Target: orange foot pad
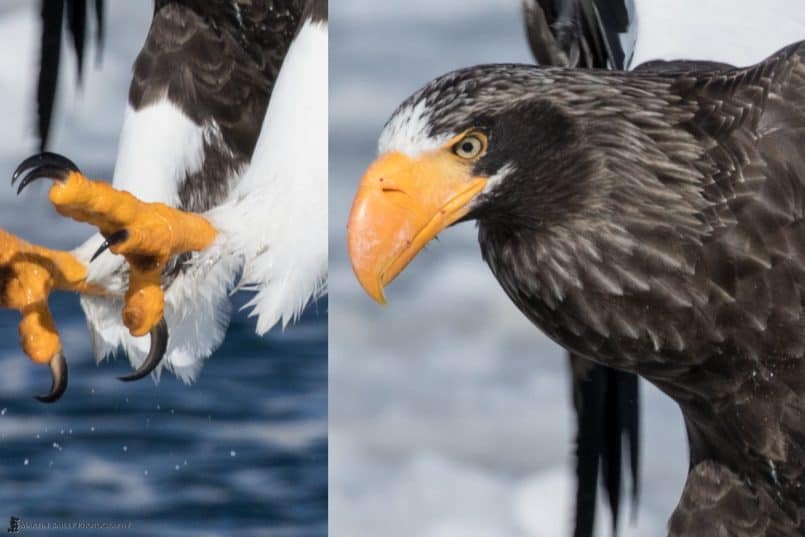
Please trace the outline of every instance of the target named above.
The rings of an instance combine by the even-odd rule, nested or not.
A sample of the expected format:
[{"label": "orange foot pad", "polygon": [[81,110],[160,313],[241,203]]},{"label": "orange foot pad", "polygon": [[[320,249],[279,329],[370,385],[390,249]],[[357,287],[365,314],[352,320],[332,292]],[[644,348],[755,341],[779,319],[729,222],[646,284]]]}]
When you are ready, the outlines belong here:
[{"label": "orange foot pad", "polygon": [[71,290],[81,292],[89,292],[93,290],[86,284],[87,268],[69,253],[51,250],[30,244],[0,229],[0,307],[18,310],[23,317],[19,327],[23,350],[37,363],[48,363],[52,357],[61,351],[61,347],[58,334],[47,304],[47,298],[53,289]]},{"label": "orange foot pad", "polygon": [[172,257],[182,253],[202,250],[211,245],[217,235],[215,228],[205,219],[197,214],[184,212],[160,203],[142,202],[129,193],[117,190],[107,183],[88,179],[67,158],[51,153],[42,153],[24,161],[14,174],[13,182],[27,171],[20,184],[19,191],[36,179],[47,177],[55,180],[48,196],[60,214],[96,226],[107,240],[94,256],[107,249],[124,256],[130,265],[130,279],[123,312],[123,321],[133,336],[144,336],[162,319],[164,308],[164,296],[160,283],[162,271]]},{"label": "orange foot pad", "polygon": [[59,399],[66,389],[68,372],[59,336],[48,305],[48,296],[52,290],[57,289],[97,294],[103,291],[86,283],[87,267],[67,252],[55,251],[30,244],[0,229],[0,307],[18,310],[22,317],[19,327],[22,349],[34,362],[49,365],[52,373],[52,383],[50,393],[36,397],[40,401],[50,403]]}]

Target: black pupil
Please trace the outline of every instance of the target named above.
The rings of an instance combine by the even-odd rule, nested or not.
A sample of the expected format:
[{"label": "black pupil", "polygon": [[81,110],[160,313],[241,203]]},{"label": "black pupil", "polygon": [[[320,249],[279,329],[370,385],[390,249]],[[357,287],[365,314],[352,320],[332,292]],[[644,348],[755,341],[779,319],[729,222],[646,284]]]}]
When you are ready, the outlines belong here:
[{"label": "black pupil", "polygon": [[462,151],[466,153],[470,153],[474,152],[475,147],[473,143],[469,141],[465,141],[462,145],[461,147]]}]

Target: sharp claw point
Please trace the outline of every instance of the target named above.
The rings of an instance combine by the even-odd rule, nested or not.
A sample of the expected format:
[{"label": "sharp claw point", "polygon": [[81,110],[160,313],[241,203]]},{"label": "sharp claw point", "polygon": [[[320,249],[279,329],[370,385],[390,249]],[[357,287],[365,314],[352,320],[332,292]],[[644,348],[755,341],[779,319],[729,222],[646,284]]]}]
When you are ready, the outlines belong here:
[{"label": "sharp claw point", "polygon": [[[64,179],[69,172],[74,171],[78,172],[79,168],[70,160],[63,156],[55,153],[43,152],[32,156],[24,160],[17,168],[12,175],[11,183],[13,186],[23,173],[28,172],[19,188],[18,195],[26,185],[35,179],[41,177],[51,176],[57,179]],[[37,177],[31,177],[38,171],[40,175]]]},{"label": "sharp claw point", "polygon": [[32,169],[24,176],[20,182],[17,192],[18,196],[22,192],[25,187],[34,181],[43,178],[50,178],[56,180],[63,181],[67,178],[67,173],[64,168],[52,166],[47,164],[44,164]]},{"label": "sharp claw point", "polygon": [[169,334],[164,317],[150,330],[150,335],[151,339],[149,352],[144,361],[139,368],[129,375],[118,377],[119,380],[126,382],[138,380],[143,378],[150,374],[160,363],[166,352]]},{"label": "sharp claw point", "polygon": [[66,390],[68,379],[68,367],[64,355],[60,352],[49,361],[52,378],[52,383],[50,391],[47,395],[39,395],[34,397],[39,401],[45,403],[52,403],[58,401],[62,396]]},{"label": "sharp claw point", "polygon": [[99,255],[112,246],[119,244],[127,240],[129,235],[128,230],[123,229],[114,233],[107,238],[95,252],[91,258],[89,262],[93,262]]}]

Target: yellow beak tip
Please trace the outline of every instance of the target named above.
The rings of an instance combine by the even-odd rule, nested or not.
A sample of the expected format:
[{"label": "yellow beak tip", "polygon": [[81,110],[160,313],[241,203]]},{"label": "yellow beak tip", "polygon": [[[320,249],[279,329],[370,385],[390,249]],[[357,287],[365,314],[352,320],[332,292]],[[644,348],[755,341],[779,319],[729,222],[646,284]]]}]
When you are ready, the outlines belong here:
[{"label": "yellow beak tip", "polygon": [[364,287],[364,291],[378,304],[382,306],[386,306],[387,302],[384,292],[384,287],[381,281],[378,281],[377,284],[370,287]]}]

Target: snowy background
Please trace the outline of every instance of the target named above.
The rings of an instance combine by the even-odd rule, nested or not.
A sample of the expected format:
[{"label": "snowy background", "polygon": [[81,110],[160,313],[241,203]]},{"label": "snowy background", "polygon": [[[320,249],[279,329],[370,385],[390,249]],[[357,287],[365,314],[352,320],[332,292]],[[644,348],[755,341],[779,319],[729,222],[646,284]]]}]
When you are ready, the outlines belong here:
[{"label": "snowy background", "polygon": [[[0,309],[0,532],[13,514],[26,522],[132,522],[132,527],[115,534],[138,536],[237,536],[319,537],[326,534],[327,504],[327,300],[310,308],[301,322],[283,332],[275,329],[261,339],[254,334],[254,321],[241,312],[234,317],[224,344],[206,364],[196,384],[187,387],[168,373],[157,386],[150,379],[124,384],[114,377],[132,371],[125,357],[96,366],[91,356],[86,326],[75,296],[56,292],[50,301],[70,366],[70,386],[61,402],[49,406],[33,401],[33,394],[46,392],[50,384],[48,369],[32,364],[18,347],[18,313]],[[36,151],[34,97],[39,44],[39,0],[2,0],[0,8],[0,226],[29,240],[60,249],[76,247],[95,230],[58,216],[47,200],[48,181],[36,182],[18,198],[8,182],[19,161]],[[50,148],[71,157],[89,177],[110,178],[131,76],[131,65],[145,39],[154,5],[151,0],[107,0],[107,38],[101,65],[96,69],[94,43],[89,48],[82,87],[76,90],[74,53],[64,43],[60,84]],[[234,300],[242,306],[246,295],[238,295]]]},{"label": "snowy background", "polygon": [[[564,354],[526,321],[504,295],[480,257],[474,226],[466,224],[445,231],[387,290],[389,305],[381,309],[362,292],[351,272],[345,252],[345,222],[360,175],[376,154],[376,138],[389,115],[404,98],[434,77],[452,69],[483,62],[531,61],[523,30],[518,0],[407,0],[403,1],[339,0],[331,8],[330,205],[330,532],[335,537],[556,537],[570,534],[574,491],[572,445],[574,431],[569,378]],[[635,526],[624,525],[623,536],[664,536],[666,522],[679,496],[687,470],[687,450],[680,412],[673,402],[643,382],[643,493]],[[609,535],[609,519],[601,518],[598,535]]]}]

